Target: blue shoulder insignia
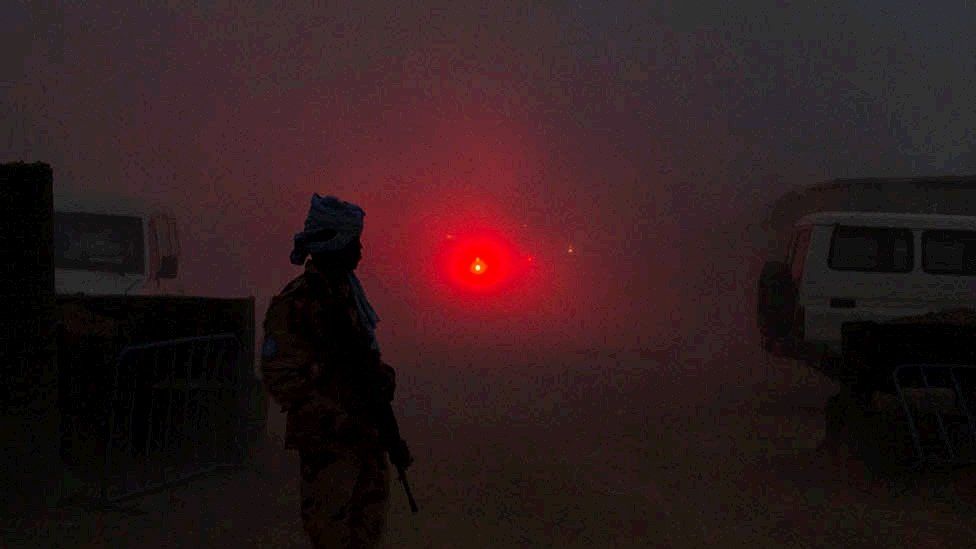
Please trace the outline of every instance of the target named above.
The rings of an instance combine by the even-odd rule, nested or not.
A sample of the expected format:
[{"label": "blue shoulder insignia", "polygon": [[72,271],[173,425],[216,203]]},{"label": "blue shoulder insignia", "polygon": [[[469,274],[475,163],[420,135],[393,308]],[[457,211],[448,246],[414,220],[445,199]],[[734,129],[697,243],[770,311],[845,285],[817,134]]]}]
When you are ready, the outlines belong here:
[{"label": "blue shoulder insignia", "polygon": [[272,359],[277,355],[278,349],[277,343],[273,337],[267,337],[264,341],[262,347],[262,358],[267,359]]}]

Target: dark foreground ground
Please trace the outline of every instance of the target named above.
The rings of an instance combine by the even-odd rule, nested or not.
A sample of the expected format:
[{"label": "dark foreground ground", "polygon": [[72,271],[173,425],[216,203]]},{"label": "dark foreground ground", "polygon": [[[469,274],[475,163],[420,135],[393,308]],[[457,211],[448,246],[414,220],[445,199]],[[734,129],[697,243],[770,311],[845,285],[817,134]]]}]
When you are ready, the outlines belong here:
[{"label": "dark foreground ground", "polygon": [[[976,545],[976,485],[969,471],[879,474],[846,454],[820,449],[824,434],[823,405],[836,388],[818,376],[786,363],[765,364],[761,358],[727,360],[719,366],[703,357],[735,354],[722,349],[684,349],[675,356],[578,356],[558,363],[500,359],[494,368],[428,365],[420,372],[401,367],[398,403],[402,430],[409,439],[417,461],[409,473],[422,512],[411,516],[399,485],[393,484],[387,547],[747,547],[970,547]],[[250,467],[219,472],[167,491],[130,502],[128,511],[100,512],[69,504],[37,519],[4,522],[2,547],[307,547],[298,517],[296,456],[271,446]]]}]

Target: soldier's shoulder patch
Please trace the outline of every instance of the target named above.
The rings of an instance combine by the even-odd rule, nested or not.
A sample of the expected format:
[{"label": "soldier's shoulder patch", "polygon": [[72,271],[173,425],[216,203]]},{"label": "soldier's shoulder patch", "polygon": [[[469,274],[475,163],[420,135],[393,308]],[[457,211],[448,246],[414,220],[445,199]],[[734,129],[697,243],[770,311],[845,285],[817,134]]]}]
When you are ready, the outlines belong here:
[{"label": "soldier's shoulder patch", "polygon": [[265,339],[262,345],[262,359],[273,359],[277,355],[278,351],[278,346],[276,341],[273,337],[269,336],[265,338]]}]

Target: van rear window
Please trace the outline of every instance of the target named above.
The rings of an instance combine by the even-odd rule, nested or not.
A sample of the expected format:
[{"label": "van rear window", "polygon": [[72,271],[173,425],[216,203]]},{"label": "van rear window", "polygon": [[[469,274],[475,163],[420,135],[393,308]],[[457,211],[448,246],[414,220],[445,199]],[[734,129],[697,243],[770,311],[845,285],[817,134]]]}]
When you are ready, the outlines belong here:
[{"label": "van rear window", "polygon": [[910,272],[913,268],[913,243],[912,232],[908,229],[844,226],[837,226],[833,234],[828,263],[829,267],[834,270],[868,272]]},{"label": "van rear window", "polygon": [[142,220],[138,217],[72,212],[54,212],[54,263],[56,268],[109,272],[143,274],[144,268],[143,262],[144,250]]},{"label": "van rear window", "polygon": [[976,275],[976,232],[964,231],[925,231],[922,238],[923,260],[923,268],[926,272],[934,274],[967,275]]}]

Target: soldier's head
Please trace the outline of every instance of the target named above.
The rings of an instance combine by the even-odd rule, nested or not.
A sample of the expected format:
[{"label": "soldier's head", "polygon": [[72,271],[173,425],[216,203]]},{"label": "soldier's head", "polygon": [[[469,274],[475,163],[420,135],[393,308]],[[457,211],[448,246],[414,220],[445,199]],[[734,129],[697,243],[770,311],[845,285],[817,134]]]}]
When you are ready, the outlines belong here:
[{"label": "soldier's head", "polygon": [[332,196],[322,197],[315,193],[312,198],[310,207],[303,231],[295,235],[291,261],[294,265],[302,265],[309,254],[317,265],[332,268],[355,269],[361,258],[362,247],[360,241],[365,213],[360,207],[354,204],[342,201]]},{"label": "soldier's head", "polygon": [[362,258],[362,245],[360,239],[357,238],[342,249],[334,251],[322,251],[311,254],[311,259],[318,269],[323,270],[331,269],[351,271],[356,269]]}]

